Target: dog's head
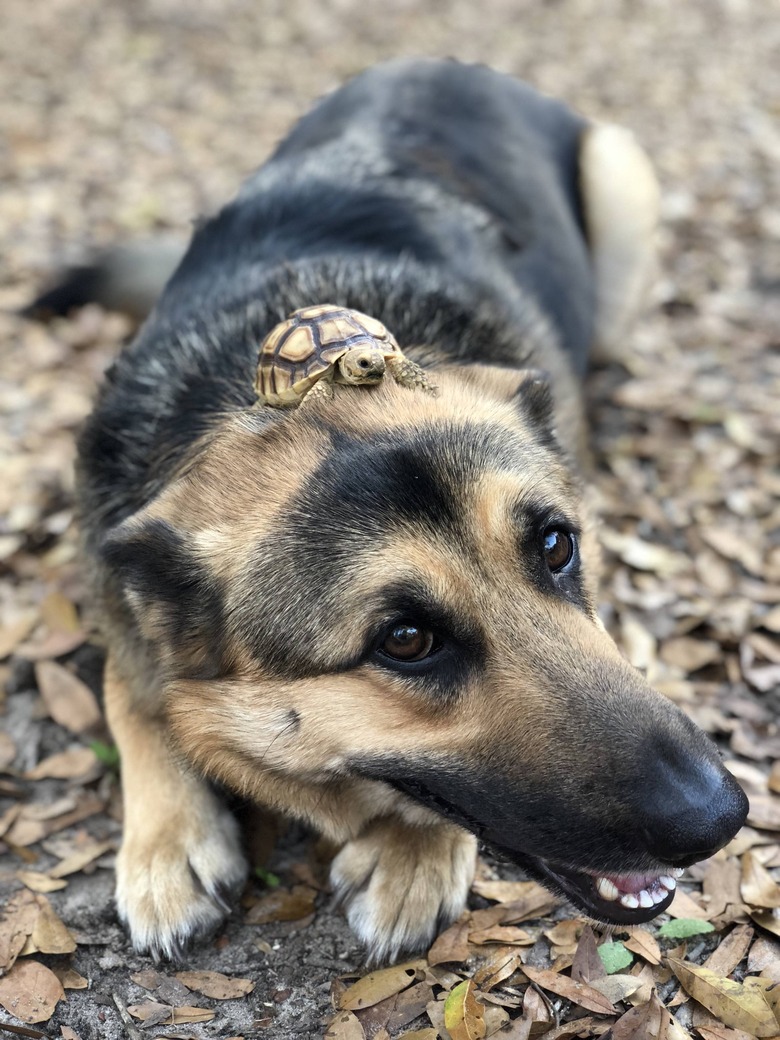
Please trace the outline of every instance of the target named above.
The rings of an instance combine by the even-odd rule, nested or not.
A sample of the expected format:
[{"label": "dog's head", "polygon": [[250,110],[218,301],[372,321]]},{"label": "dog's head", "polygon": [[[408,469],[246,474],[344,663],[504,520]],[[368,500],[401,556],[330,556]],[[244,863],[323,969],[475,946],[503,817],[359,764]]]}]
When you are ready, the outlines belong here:
[{"label": "dog's head", "polygon": [[[284,414],[260,410],[230,416],[203,446],[192,468],[143,512],[117,529],[104,546],[105,561],[123,584],[145,637],[153,642],[165,670],[168,718],[185,755],[208,774],[249,794],[283,784],[381,791],[402,803],[412,800],[462,825],[501,849],[596,918],[619,923],[645,922],[670,903],[676,870],[711,854],[732,837],[746,816],[745,796],[720,763],[714,744],[623,660],[596,613],[597,549],[576,479],[555,437],[551,393],[533,373],[499,373],[476,368],[436,370],[441,393],[435,398],[386,382],[375,388],[337,388],[334,401]],[[316,795],[298,806],[319,823]]]}]

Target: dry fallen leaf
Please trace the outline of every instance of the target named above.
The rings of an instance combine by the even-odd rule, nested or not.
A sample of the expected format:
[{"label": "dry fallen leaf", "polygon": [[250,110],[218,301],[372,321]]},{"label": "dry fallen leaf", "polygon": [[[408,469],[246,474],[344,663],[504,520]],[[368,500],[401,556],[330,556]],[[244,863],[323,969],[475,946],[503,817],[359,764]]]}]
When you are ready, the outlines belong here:
[{"label": "dry fallen leaf", "polygon": [[474,974],[474,982],[478,989],[484,993],[510,978],[522,965],[521,954],[510,946],[500,946],[490,951]]},{"label": "dry fallen leaf", "polygon": [[571,969],[571,977],[574,981],[588,983],[595,979],[602,978],[607,974],[602,960],[599,954],[593,929],[589,924],[584,926],[578,945],[573,958]]},{"label": "dry fallen leaf", "polygon": [[406,988],[424,971],[427,963],[423,960],[416,960],[371,973],[358,981],[343,993],[339,1001],[339,1007],[344,1010],[356,1010],[368,1007],[397,993]]},{"label": "dry fallen leaf", "polygon": [[52,970],[60,981],[64,989],[72,989],[79,990],[89,988],[89,980],[81,975],[72,968],[63,966],[53,965]]},{"label": "dry fallen leaf", "polygon": [[743,1030],[759,1038],[775,1036],[778,1032],[778,1023],[763,993],[717,975],[707,969],[670,957],[668,963],[688,994],[700,1003],[725,1024]]},{"label": "dry fallen leaf", "polygon": [[40,762],[31,770],[24,774],[24,778],[28,780],[38,780],[47,778],[64,779],[73,779],[86,775],[97,765],[97,758],[91,748],[75,747],[50,756]]},{"label": "dry fallen leaf", "polygon": [[10,735],[0,730],[0,772],[6,772],[14,761],[17,753],[16,745]]},{"label": "dry fallen leaf", "polygon": [[623,941],[623,945],[632,952],[637,954],[649,963],[653,965],[657,965],[661,963],[662,956],[660,948],[656,940],[650,933],[643,929],[634,927],[629,938]]},{"label": "dry fallen leaf", "polygon": [[770,937],[760,936],[753,944],[748,955],[748,972],[758,972],[776,982],[780,982],[780,943]]},{"label": "dry fallen leaf", "polygon": [[40,661],[35,666],[36,681],[47,710],[55,722],[74,733],[82,733],[101,722],[101,713],[95,697],[89,687],[64,667],[51,661]]},{"label": "dry fallen leaf", "polygon": [[551,971],[543,969],[533,968],[528,965],[524,965],[523,970],[527,977],[542,988],[565,998],[591,1011],[601,1014],[615,1014],[616,1010],[610,1000],[592,986]]},{"label": "dry fallen leaf", "polygon": [[444,1006],[444,1024],[452,1040],[481,1040],[486,1036],[485,1009],[475,998],[476,988],[472,980],[467,980],[455,987],[448,993]]},{"label": "dry fallen leaf", "polygon": [[38,894],[36,898],[39,911],[34,923],[32,931],[22,952],[22,956],[38,952],[49,954],[63,954],[75,952],[76,946],[76,941],[44,895]]},{"label": "dry fallen leaf", "polygon": [[216,1013],[208,1009],[189,1006],[173,1007],[152,1001],[139,1005],[129,1005],[126,1010],[133,1016],[146,1024],[152,1022],[156,1025],[164,1024],[171,1025],[187,1024],[208,1022],[214,1019]]},{"label": "dry fallen leaf", "polygon": [[261,897],[248,911],[245,918],[247,924],[262,924],[279,921],[292,921],[299,920],[314,912],[315,901],[317,893],[315,889],[305,885],[296,885],[289,889],[276,889]]},{"label": "dry fallen leaf", "polygon": [[529,933],[520,928],[509,926],[494,925],[488,928],[470,932],[468,937],[470,942],[479,945],[491,943],[499,943],[508,945],[532,946],[536,940]]},{"label": "dry fallen leaf", "polygon": [[212,999],[222,1000],[235,999],[245,996],[253,991],[255,987],[255,983],[249,979],[226,976],[220,973],[211,971],[184,971],[175,973],[175,977],[189,989]]},{"label": "dry fallen leaf", "polygon": [[50,877],[58,879],[80,871],[86,866],[102,856],[107,852],[115,848],[115,842],[111,840],[101,842],[94,842],[74,852],[62,860],[48,871]]},{"label": "dry fallen leaf", "polygon": [[0,972],[6,972],[14,963],[29,939],[40,911],[39,905],[34,894],[27,890],[15,893],[7,902],[0,917]]},{"label": "dry fallen leaf", "polygon": [[351,1011],[340,1011],[330,1022],[325,1033],[325,1040],[365,1040],[365,1033],[359,1020]]},{"label": "dry fallen leaf", "polygon": [[724,939],[702,965],[706,968],[723,977],[729,976],[746,955],[751,943],[755,931],[748,925],[739,925]]},{"label": "dry fallen leaf", "polygon": [[742,876],[740,889],[742,897],[750,906],[766,909],[772,909],[780,907],[780,887],[765,868],[760,863],[752,851],[746,851],[742,858]]},{"label": "dry fallen leaf", "polygon": [[66,881],[52,878],[47,874],[34,871],[18,870],[15,876],[30,889],[35,892],[46,893],[63,889],[68,885]]},{"label": "dry fallen leaf", "polygon": [[58,1002],[66,996],[59,980],[51,970],[34,960],[24,960],[16,963],[0,980],[0,1004],[11,1014],[22,1021],[29,1024],[47,1021],[52,1016]]},{"label": "dry fallen leaf", "polygon": [[457,963],[466,960],[469,955],[469,945],[468,941],[469,929],[469,922],[457,922],[438,936],[429,950],[427,958],[429,966],[434,966],[444,963]]}]

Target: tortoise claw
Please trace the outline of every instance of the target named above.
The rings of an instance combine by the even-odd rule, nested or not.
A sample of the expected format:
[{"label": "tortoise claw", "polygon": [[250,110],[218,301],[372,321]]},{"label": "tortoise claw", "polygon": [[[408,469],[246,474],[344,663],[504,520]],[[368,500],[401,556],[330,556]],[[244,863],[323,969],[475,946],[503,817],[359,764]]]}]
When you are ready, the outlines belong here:
[{"label": "tortoise claw", "polygon": [[430,380],[425,370],[414,362],[402,355],[400,356],[393,356],[386,359],[387,369],[399,385],[412,389],[420,389],[433,396],[437,396],[439,390]]}]

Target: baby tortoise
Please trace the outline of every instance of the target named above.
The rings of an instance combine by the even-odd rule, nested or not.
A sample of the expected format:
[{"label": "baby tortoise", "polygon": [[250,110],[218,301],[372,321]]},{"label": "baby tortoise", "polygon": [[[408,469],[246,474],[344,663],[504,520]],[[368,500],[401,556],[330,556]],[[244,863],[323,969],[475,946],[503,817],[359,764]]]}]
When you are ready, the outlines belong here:
[{"label": "baby tortoise", "polygon": [[405,357],[394,338],[382,323],[356,310],[325,304],[296,310],[285,321],[274,327],[262,342],[255,385],[259,403],[280,408],[333,397],[332,383],[370,385],[379,383],[387,370],[401,386],[436,392],[422,368]]}]

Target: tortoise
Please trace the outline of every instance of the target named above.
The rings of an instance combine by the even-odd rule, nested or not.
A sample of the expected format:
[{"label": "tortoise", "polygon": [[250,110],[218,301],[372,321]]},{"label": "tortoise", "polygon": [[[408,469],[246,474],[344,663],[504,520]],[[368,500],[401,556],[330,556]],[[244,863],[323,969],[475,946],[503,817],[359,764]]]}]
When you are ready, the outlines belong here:
[{"label": "tortoise", "polygon": [[328,304],[297,309],[283,322],[275,326],[261,343],[255,387],[259,403],[281,408],[329,398],[333,395],[333,383],[360,385],[377,385],[388,371],[400,385],[436,393],[422,368],[405,357],[394,338],[381,322],[358,311]]}]

